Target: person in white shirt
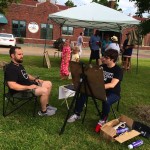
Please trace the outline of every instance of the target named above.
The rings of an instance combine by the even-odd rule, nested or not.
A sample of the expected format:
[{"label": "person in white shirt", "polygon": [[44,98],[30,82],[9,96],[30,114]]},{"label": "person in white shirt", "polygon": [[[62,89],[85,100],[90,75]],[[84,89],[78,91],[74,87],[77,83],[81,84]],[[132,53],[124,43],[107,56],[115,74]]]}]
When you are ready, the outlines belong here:
[{"label": "person in white shirt", "polygon": [[81,56],[82,52],[83,40],[83,33],[82,31],[78,37],[77,41],[77,45],[79,48],[79,56]]},{"label": "person in white shirt", "polygon": [[111,37],[112,43],[110,43],[106,49],[105,50],[105,51],[109,49],[113,49],[118,51],[119,54],[120,52],[120,48],[118,42],[118,38],[116,36],[112,36],[114,37]]}]

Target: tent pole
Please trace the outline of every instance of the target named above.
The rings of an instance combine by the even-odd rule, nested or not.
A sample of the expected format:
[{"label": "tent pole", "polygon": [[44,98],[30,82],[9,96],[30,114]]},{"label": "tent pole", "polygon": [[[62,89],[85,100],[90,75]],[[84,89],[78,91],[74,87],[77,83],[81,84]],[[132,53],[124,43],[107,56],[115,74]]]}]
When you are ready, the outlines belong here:
[{"label": "tent pole", "polygon": [[[119,45],[121,51],[122,47],[121,49],[122,37],[122,28],[123,27],[119,26],[120,32],[120,37],[119,38],[120,42]],[[120,63],[121,61],[121,68],[122,66],[122,50],[120,54],[121,54],[121,60]],[[119,59],[120,60],[120,57]]]},{"label": "tent pole", "polygon": [[65,19],[64,22],[60,24],[60,38],[62,34],[62,32],[61,28],[62,28],[66,21]]},{"label": "tent pole", "polygon": [[[138,74],[138,64],[139,62],[138,62],[138,57],[139,57],[139,37],[140,37],[139,32],[138,32],[138,47],[137,47],[137,67],[136,67],[136,74]],[[138,30],[139,31],[139,30]]]},{"label": "tent pole", "polygon": [[120,48],[121,48],[122,36],[122,29],[120,25]]},{"label": "tent pole", "polygon": [[117,25],[119,29],[119,33],[120,33],[119,38],[120,44],[119,42],[120,49],[121,47],[122,35],[122,28],[118,23]]},{"label": "tent pole", "polygon": [[139,45],[138,43],[137,52],[137,65],[136,70],[136,74],[138,74],[138,61],[139,49]]}]

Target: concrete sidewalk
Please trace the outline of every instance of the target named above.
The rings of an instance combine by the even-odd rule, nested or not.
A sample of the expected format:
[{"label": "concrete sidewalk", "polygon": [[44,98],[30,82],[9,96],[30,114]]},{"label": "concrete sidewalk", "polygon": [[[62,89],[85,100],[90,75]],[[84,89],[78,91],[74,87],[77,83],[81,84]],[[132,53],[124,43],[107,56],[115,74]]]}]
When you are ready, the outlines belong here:
[{"label": "concrete sidewalk", "polygon": [[[48,52],[50,56],[54,56],[54,52],[58,49],[56,49],[52,47],[48,46],[45,49],[44,45],[31,45],[21,44],[16,46],[20,46],[22,49],[24,53],[24,55],[30,55],[39,56],[43,56],[44,51],[48,51]],[[150,58],[150,50],[139,50],[139,58]],[[83,52],[81,57],[84,57],[89,58],[90,56],[90,49],[88,48],[83,48]],[[11,48],[5,47],[0,47],[0,54],[8,54],[9,56],[9,49]],[[133,51],[133,55],[131,56],[136,57],[137,57],[137,49],[134,49]],[[58,55],[58,53],[56,53],[56,58]],[[60,57],[60,54],[59,55]]]}]

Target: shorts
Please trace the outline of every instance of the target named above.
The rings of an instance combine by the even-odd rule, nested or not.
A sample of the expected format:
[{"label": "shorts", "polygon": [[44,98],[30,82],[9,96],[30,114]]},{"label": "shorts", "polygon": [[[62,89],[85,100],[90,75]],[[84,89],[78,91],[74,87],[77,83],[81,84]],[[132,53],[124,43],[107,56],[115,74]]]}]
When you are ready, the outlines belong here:
[{"label": "shorts", "polygon": [[90,59],[100,59],[99,50],[91,50]]},{"label": "shorts", "polygon": [[123,55],[131,56],[132,54],[132,49],[126,49],[123,53]]}]

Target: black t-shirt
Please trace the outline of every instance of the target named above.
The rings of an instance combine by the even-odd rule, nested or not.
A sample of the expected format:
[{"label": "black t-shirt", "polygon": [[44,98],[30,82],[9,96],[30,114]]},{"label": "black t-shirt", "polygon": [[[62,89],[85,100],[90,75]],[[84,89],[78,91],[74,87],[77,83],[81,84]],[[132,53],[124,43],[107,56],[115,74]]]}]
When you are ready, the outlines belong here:
[{"label": "black t-shirt", "polygon": [[103,64],[102,67],[103,67],[104,81],[106,83],[110,83],[114,77],[115,78],[119,80],[119,81],[115,87],[114,88],[106,89],[106,95],[108,95],[110,93],[114,93],[118,95],[119,96],[120,96],[121,86],[120,88],[120,83],[123,77],[123,73],[120,67],[116,65],[114,67],[110,68],[108,68],[106,64]]},{"label": "black t-shirt", "polygon": [[[12,62],[8,65],[7,66],[5,74],[6,72],[5,76],[6,74],[6,81],[13,81],[19,84],[24,85],[30,85],[32,84],[30,80],[29,79],[28,74],[27,74],[25,69],[24,68],[21,64],[18,65]],[[10,92],[13,94],[17,92],[17,91],[10,89]]]}]

